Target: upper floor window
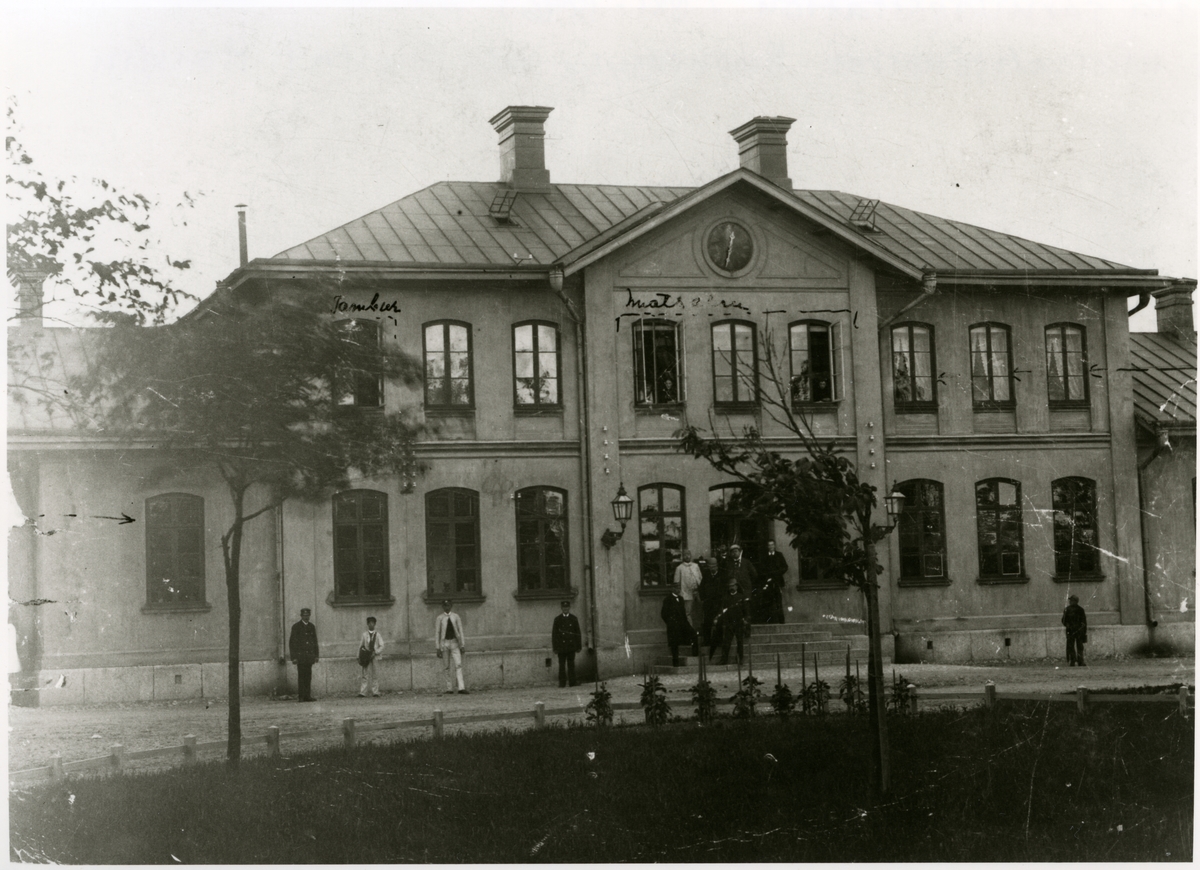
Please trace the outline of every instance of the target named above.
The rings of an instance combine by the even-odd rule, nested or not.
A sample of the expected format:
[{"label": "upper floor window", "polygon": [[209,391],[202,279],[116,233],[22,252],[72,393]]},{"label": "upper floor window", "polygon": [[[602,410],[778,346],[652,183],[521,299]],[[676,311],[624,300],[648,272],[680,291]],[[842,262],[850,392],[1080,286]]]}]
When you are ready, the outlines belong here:
[{"label": "upper floor window", "polygon": [[981,579],[1023,579],[1023,534],[1020,485],[1017,481],[995,478],[976,483],[977,532]]},{"label": "upper floor window", "polygon": [[834,401],[841,398],[838,393],[837,344],[837,325],[815,321],[804,321],[789,325],[789,351],[791,370],[791,397],[793,404],[799,404]]},{"label": "upper floor window", "polygon": [[1082,326],[1064,323],[1050,325],[1045,331],[1048,397],[1051,407],[1087,406],[1088,401],[1088,379],[1086,353],[1086,332]]},{"label": "upper floor window", "polygon": [[[378,371],[368,367],[354,367],[337,371],[334,376],[334,394],[337,407],[380,407],[383,403],[382,380]],[[375,320],[346,319],[335,323],[345,340],[359,345],[369,353],[364,362],[377,357],[380,344],[380,326]]]},{"label": "upper floor window", "polygon": [[639,320],[633,326],[635,405],[648,405],[683,402],[681,349],[678,324],[661,320]]},{"label": "upper floor window", "polygon": [[351,490],[338,493],[333,497],[334,575],[335,600],[386,599],[390,593],[387,523],[387,497],[385,493],[371,490]]},{"label": "upper floor window", "polygon": [[986,323],[970,326],[970,342],[972,397],[976,409],[1011,408],[1014,403],[1012,372],[1012,350],[1010,329],[1005,324]]},{"label": "upper floor window", "polygon": [[933,327],[925,324],[909,323],[892,327],[892,338],[893,396],[895,408],[898,412],[913,411],[936,411],[936,389]]},{"label": "upper floor window", "polygon": [[519,408],[557,407],[561,404],[559,368],[560,359],[558,329],[554,324],[542,322],[519,323],[513,327],[514,369],[514,403]]},{"label": "upper floor window", "polygon": [[516,509],[518,560],[518,588],[520,592],[563,591],[568,589],[567,492],[543,485],[518,490],[516,494]]},{"label": "upper floor window", "polygon": [[1052,481],[1052,499],[1054,531],[1055,574],[1063,579],[1075,575],[1099,575],[1100,569],[1097,529],[1096,488],[1094,480],[1078,477],[1067,477]]},{"label": "upper floor window", "polygon": [[917,479],[899,483],[896,488],[906,496],[898,530],[901,581],[940,581],[945,579],[946,547],[943,484],[932,480]]},{"label": "upper floor window", "polygon": [[646,588],[664,588],[672,585],[675,567],[681,562],[682,551],[686,544],[686,528],[684,488],[669,484],[652,484],[639,488],[638,492],[641,569],[641,585]]},{"label": "upper floor window", "polygon": [[180,493],[170,493],[146,499],[146,524],[145,528],[147,583],[147,605],[167,606],[179,604],[203,604],[205,600],[204,519],[204,503],[201,497]]},{"label": "upper floor window", "polygon": [[424,325],[425,390],[425,407],[432,409],[472,409],[474,402],[471,326],[467,323],[444,321]]},{"label": "upper floor window", "polygon": [[726,321],[712,325],[712,340],[714,397],[716,405],[747,405],[757,402],[757,363],[756,330],[754,324],[738,321]]},{"label": "upper floor window", "polygon": [[480,553],[479,496],[477,492],[462,488],[447,488],[430,491],[425,497],[427,589],[431,599],[465,595],[476,595],[481,592],[480,577]]}]

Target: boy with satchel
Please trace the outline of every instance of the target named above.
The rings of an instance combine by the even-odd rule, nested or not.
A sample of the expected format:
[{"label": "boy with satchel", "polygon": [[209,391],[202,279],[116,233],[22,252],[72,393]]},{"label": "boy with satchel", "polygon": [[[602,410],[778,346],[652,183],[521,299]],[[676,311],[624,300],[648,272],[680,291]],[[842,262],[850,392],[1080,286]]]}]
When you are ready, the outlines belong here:
[{"label": "boy with satchel", "polygon": [[377,619],[373,616],[367,618],[367,630],[362,634],[358,656],[358,662],[361,668],[361,679],[359,697],[366,697],[369,683],[372,697],[380,697],[376,667],[376,659],[382,651],[384,644],[382,638],[376,630]]}]

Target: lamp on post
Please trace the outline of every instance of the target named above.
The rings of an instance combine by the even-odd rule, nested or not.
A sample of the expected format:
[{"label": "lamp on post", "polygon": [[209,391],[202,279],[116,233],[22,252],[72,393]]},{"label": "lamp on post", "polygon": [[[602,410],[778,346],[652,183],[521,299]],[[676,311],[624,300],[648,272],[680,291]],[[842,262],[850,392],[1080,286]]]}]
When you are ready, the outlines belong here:
[{"label": "lamp on post", "polygon": [[633,499],[627,495],[622,482],[619,486],[618,493],[611,503],[615,520],[620,523],[621,528],[620,532],[615,532],[610,529],[606,529],[601,538],[601,542],[605,548],[611,548],[620,540],[627,524],[632,517]]}]

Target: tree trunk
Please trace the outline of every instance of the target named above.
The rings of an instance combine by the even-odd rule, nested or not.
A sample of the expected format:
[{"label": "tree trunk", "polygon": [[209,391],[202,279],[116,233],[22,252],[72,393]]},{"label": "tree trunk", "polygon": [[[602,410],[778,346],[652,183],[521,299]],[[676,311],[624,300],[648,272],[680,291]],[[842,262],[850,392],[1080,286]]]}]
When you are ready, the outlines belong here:
[{"label": "tree trunk", "polygon": [[876,780],[876,789],[879,797],[886,796],[890,789],[890,763],[884,697],[876,553],[875,544],[870,538],[870,524],[863,524],[867,531],[864,543],[867,557],[867,575],[864,591],[867,605],[869,650],[868,674],[869,678],[869,715]]},{"label": "tree trunk", "polygon": [[240,634],[241,611],[240,598],[240,556],[243,526],[243,505],[241,497],[235,497],[235,519],[230,531],[225,550],[226,581],[229,618],[228,675],[228,717],[227,762],[232,767],[237,767],[240,761],[241,736],[240,717]]}]

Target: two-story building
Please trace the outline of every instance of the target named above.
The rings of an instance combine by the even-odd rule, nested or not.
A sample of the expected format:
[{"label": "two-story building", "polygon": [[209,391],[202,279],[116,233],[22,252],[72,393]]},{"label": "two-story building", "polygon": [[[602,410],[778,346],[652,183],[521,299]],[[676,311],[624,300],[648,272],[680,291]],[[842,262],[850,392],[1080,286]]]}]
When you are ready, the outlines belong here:
[{"label": "two-story building", "polygon": [[[687,422],[729,434],[754,425],[786,456],[800,445],[778,418],[781,403],[852,460],[864,481],[906,494],[904,515],[882,550],[880,602],[886,654],[901,660],[959,661],[1059,655],[1064,597],[1077,593],[1088,612],[1093,654],[1131,651],[1151,642],[1194,648],[1194,623],[1178,599],[1194,600],[1195,581],[1173,563],[1148,576],[1156,538],[1143,534],[1128,300],[1153,293],[1188,299],[1196,284],[849,194],[793,187],[787,164],[788,117],[756,117],[732,132],[741,166],[699,188],[551,183],[543,148],[547,107],[511,106],[491,119],[501,141],[498,181],[438,183],[272,257],[244,262],[216,292],[268,292],[279,285],[310,287],[314,307],[424,359],[423,387],[361,383],[338,400],[350,405],[416,408],[429,428],[414,457],[426,471],[364,481],[317,504],[291,503],[247,531],[242,651],[247,692],[286,691],[285,631],[301,607],[312,608],[322,644],[317,693],[351,690],[358,633],[366,615],[375,615],[389,642],[383,688],[437,687],[432,625],[442,599],[453,598],[468,632],[468,680],[478,686],[548,681],[550,625],[561,599],[572,599],[585,630],[585,669],[605,675],[640,671],[666,649],[659,607],[684,547],[701,554],[736,540],[755,558],[771,538],[787,556],[786,623],[862,634],[861,594],[823,578],[777,523],[748,513],[738,484],[676,449],[675,432]],[[219,695],[224,691],[224,594],[216,555],[229,510],[217,480],[150,476],[154,455],[98,442],[22,407],[10,412],[10,463],[22,509],[28,517],[127,511],[143,522],[123,536],[75,527],[61,536],[29,523],[10,542],[10,592],[14,606],[27,682],[44,686],[42,702]],[[615,543],[611,503],[622,485],[634,502],[632,520]],[[29,324],[19,332],[41,348],[81,340]],[[1170,587],[1174,618],[1151,603]]]}]

